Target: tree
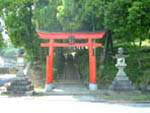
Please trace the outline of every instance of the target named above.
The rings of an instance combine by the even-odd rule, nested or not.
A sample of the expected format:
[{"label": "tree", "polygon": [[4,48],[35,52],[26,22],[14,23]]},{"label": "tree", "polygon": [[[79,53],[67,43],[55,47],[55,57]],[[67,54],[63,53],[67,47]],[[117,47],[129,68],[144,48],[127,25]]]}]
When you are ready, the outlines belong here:
[{"label": "tree", "polygon": [[75,0],[62,0],[62,4],[59,6],[58,7],[58,12],[57,17],[60,22],[62,26],[63,31],[73,31],[80,30],[82,25],[81,25],[82,23],[75,17],[80,13],[78,13],[80,9],[79,6],[79,2]]},{"label": "tree", "polygon": [[35,11],[34,20],[36,24],[36,28],[41,30],[45,30],[53,32],[56,31],[61,31],[62,29],[62,27],[60,23],[57,19],[57,11],[58,13],[57,9],[58,5],[62,4],[61,3],[61,0],[45,0],[45,2],[41,1],[40,0],[35,9]]},{"label": "tree", "polygon": [[150,10],[150,1],[144,0],[140,0],[142,1],[134,1],[131,6],[128,10],[129,15],[128,16],[127,18],[128,22],[128,27],[130,32],[132,32],[133,36],[131,37],[135,37],[139,38],[139,42],[140,42],[139,44],[141,45],[141,41],[144,41],[146,39],[150,39],[150,13],[149,14]]},{"label": "tree", "polygon": [[2,2],[1,7],[2,10],[1,15],[2,16],[4,21],[5,21],[6,29],[11,41],[15,47],[24,47],[26,51],[30,57],[37,56],[40,54],[40,50],[39,45],[40,42],[37,36],[35,31],[35,27],[33,23],[32,24],[33,11],[34,3],[36,3],[36,1],[34,0],[21,0],[23,1],[17,0],[6,0]]},{"label": "tree", "polygon": [[123,41],[132,42],[133,42],[138,39],[138,40],[142,40],[150,38],[149,37],[149,21],[150,23],[149,13],[148,13],[150,10],[149,6],[150,2],[145,0],[138,1],[134,0],[114,0],[116,1],[109,2],[106,4],[104,14],[104,25],[106,29],[110,29],[114,34],[114,37]]},{"label": "tree", "polygon": [[0,27],[0,50],[3,46],[3,42],[2,33],[2,29]]},{"label": "tree", "polygon": [[62,3],[63,4],[58,7],[59,12],[58,13],[58,19],[61,23],[63,27],[64,31],[88,31],[99,30],[103,29],[102,22],[103,24],[103,18],[101,13],[103,13],[99,11],[102,10],[103,7],[99,7],[103,5],[103,1],[101,0],[85,0],[87,1],[79,0],[63,0]]},{"label": "tree", "polygon": [[123,42],[125,41],[129,42],[133,42],[139,40],[139,42],[150,38],[150,20],[149,16],[150,8],[150,2],[147,0],[143,0],[139,1],[135,0],[92,0],[52,0],[21,0],[23,1],[17,0],[0,0],[1,4],[0,5],[0,13],[1,17],[3,16],[8,34],[11,38],[12,43],[16,46],[23,46],[28,52],[31,56],[40,54],[40,49],[39,45],[40,41],[37,37],[35,30],[35,28],[44,30],[53,31],[92,31],[101,30],[105,29],[111,31],[114,38]]}]

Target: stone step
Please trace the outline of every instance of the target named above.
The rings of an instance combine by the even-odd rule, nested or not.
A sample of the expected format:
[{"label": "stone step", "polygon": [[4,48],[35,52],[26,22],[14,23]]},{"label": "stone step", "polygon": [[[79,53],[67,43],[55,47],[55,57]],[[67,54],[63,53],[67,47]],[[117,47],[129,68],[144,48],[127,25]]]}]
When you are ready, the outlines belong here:
[{"label": "stone step", "polygon": [[112,83],[112,85],[120,85],[118,86],[123,85],[128,85],[126,86],[131,85],[132,85],[132,82],[129,80],[114,80]]},{"label": "stone step", "polygon": [[4,74],[9,73],[9,68],[0,68],[0,74]]},{"label": "stone step", "polygon": [[27,91],[20,91],[16,90],[18,91],[11,91],[3,92],[3,94],[14,95],[30,95],[34,93],[34,91],[33,90]]},{"label": "stone step", "polygon": [[[69,61],[71,62],[65,64],[64,67],[62,76],[59,78],[62,80],[80,80],[80,74],[73,61]],[[67,62],[68,62],[68,61],[67,60]]]},{"label": "stone step", "polygon": [[21,77],[16,77],[14,81],[14,82],[23,81],[27,81],[28,79],[28,77],[23,76]]},{"label": "stone step", "polygon": [[21,81],[15,81],[14,83],[14,81],[10,84],[13,85],[20,85],[18,86],[22,85],[26,85],[24,86],[32,84],[31,83],[31,81],[23,80]]},{"label": "stone step", "polygon": [[121,86],[117,85],[112,85],[108,88],[111,90],[125,91],[131,91],[136,89],[131,85],[119,85]]},{"label": "stone step", "polygon": [[119,81],[128,80],[130,79],[126,76],[116,76],[114,80]]},{"label": "stone step", "polygon": [[41,96],[45,95],[43,96],[49,95],[47,96],[54,95],[64,95],[62,96],[67,95],[80,95],[81,96],[82,95],[84,96],[87,95],[85,96],[90,95],[98,95],[101,93],[99,91],[95,92],[85,91],[81,91],[80,92],[78,91],[79,92],[75,91],[70,92],[72,91],[68,92],[67,91],[61,92],[52,91],[50,92],[36,92],[36,95],[41,95]]},{"label": "stone step", "polygon": [[84,84],[80,81],[68,80],[60,80],[62,81],[58,81],[53,84],[60,85],[82,85]]},{"label": "stone step", "polygon": [[12,86],[7,87],[7,91],[26,91],[33,90],[34,89],[33,85],[29,85],[25,86],[21,85],[23,86],[14,85],[10,85]]}]

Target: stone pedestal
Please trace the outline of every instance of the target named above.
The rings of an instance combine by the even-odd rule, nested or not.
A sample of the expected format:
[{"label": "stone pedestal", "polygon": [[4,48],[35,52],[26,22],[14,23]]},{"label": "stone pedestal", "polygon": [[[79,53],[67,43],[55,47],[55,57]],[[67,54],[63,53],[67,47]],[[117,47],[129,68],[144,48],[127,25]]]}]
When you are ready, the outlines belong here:
[{"label": "stone pedestal", "polygon": [[131,91],[135,90],[135,88],[132,84],[132,83],[127,76],[124,71],[125,65],[123,66],[119,66],[118,68],[119,70],[117,74],[109,88],[110,90],[117,91]]},{"label": "stone pedestal", "polygon": [[52,90],[54,88],[54,84],[52,83],[48,84],[45,84],[45,89],[47,92]]},{"label": "stone pedestal", "polygon": [[8,85],[7,86],[6,90],[6,94],[15,95],[32,95],[34,92],[34,88],[32,84],[31,85],[31,80],[30,82],[26,76],[25,77],[23,71],[19,71],[17,74],[17,76],[15,80],[13,81]]},{"label": "stone pedestal", "polygon": [[114,57],[117,58],[117,64],[115,65],[118,69],[118,72],[112,83],[109,87],[110,90],[115,91],[128,91],[132,92],[132,91],[134,92],[135,91],[135,87],[133,86],[131,81],[129,79],[124,71],[124,70],[127,65],[125,62],[125,57],[129,57],[127,55],[123,55],[123,48],[119,48],[118,50],[118,54]]},{"label": "stone pedestal", "polygon": [[98,88],[97,84],[95,83],[89,83],[89,90],[92,91],[96,91]]}]

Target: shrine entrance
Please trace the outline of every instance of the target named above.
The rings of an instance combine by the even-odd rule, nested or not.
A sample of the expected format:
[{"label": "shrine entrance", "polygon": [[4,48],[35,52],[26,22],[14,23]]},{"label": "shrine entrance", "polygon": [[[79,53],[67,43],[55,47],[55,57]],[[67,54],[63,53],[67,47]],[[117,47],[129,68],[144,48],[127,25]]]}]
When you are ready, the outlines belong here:
[{"label": "shrine entrance", "polygon": [[[103,45],[100,43],[95,43],[94,40],[103,38],[103,37],[105,34],[105,32],[87,33],[64,33],[60,32],[56,33],[40,32],[39,30],[38,34],[41,40],[42,39],[51,41],[48,43],[41,43],[40,47],[49,47],[49,55],[47,57],[47,62],[46,68],[47,66],[46,73],[46,83],[45,87],[47,91],[51,90],[54,86],[53,81],[53,61],[54,47],[85,47],[89,48],[89,71],[90,75],[89,79],[89,89],[93,91],[96,90],[97,90],[97,86],[96,71],[96,56],[94,54],[94,50],[93,52],[94,47],[100,47]],[[58,43],[54,41],[57,40],[69,40],[69,43]],[[88,42],[82,43],[75,43],[75,40],[88,40]]]}]

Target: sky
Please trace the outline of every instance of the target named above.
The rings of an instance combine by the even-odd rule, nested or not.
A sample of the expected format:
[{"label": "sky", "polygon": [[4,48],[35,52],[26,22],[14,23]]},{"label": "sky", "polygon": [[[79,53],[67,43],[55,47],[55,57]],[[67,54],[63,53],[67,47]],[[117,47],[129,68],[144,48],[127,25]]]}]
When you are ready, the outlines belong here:
[{"label": "sky", "polygon": [[3,30],[2,35],[5,40],[8,40],[9,38],[7,34],[4,32],[6,32],[5,28],[5,24],[3,20],[0,18],[0,24],[1,22],[0,28],[1,26]]}]

